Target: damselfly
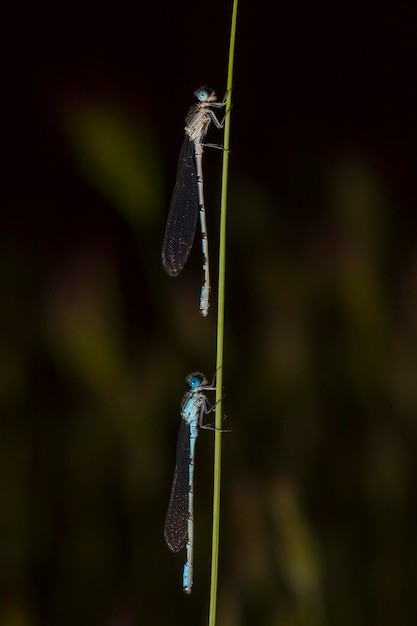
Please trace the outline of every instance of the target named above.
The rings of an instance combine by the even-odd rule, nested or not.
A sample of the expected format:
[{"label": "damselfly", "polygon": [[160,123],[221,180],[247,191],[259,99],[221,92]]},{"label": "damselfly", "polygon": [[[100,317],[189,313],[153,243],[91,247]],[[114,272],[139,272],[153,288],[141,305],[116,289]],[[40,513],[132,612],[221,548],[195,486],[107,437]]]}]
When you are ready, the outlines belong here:
[{"label": "damselfly", "polygon": [[186,560],[183,572],[183,588],[186,594],[191,593],[193,581],[193,542],[194,531],[193,496],[195,446],[198,433],[198,427],[203,427],[203,417],[210,412],[210,406],[205,395],[205,391],[215,391],[216,387],[208,384],[207,380],[202,373],[196,372],[187,376],[187,380],[190,390],[184,395],[181,405],[181,423],[177,443],[176,462],[170,498],[165,524],[164,535],[166,543],[172,552],[179,552],[186,544]]},{"label": "damselfly", "polygon": [[198,211],[200,218],[203,264],[203,281],[200,298],[200,312],[203,316],[207,316],[210,302],[210,290],[209,259],[206,220],[203,189],[203,174],[202,170],[203,140],[212,121],[218,129],[223,128],[224,120],[219,121],[212,109],[225,107],[226,101],[218,102],[214,91],[207,87],[201,87],[193,93],[199,100],[189,111],[185,121],[185,136],[178,162],[176,182],[171,201],[162,248],[162,261],[165,271],[172,276],[177,276],[182,270],[187,260],[192,247],[195,235]]}]

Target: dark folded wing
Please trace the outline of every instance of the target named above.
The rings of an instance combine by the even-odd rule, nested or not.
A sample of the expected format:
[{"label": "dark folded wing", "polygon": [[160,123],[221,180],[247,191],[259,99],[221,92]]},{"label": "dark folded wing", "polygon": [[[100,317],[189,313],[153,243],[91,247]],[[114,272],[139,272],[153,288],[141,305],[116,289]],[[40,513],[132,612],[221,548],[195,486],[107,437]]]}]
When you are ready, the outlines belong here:
[{"label": "dark folded wing", "polygon": [[176,182],[171,201],[162,248],[162,261],[165,271],[172,276],[177,276],[182,270],[187,260],[193,244],[196,228],[198,212],[198,193],[195,160],[194,142],[186,134],[181,150],[178,163]]},{"label": "dark folded wing", "polygon": [[190,458],[190,425],[182,418],[177,442],[176,463],[170,499],[166,519],[164,533],[165,540],[171,551],[176,552],[180,551],[184,546],[187,540],[188,528],[188,502],[189,480]]}]

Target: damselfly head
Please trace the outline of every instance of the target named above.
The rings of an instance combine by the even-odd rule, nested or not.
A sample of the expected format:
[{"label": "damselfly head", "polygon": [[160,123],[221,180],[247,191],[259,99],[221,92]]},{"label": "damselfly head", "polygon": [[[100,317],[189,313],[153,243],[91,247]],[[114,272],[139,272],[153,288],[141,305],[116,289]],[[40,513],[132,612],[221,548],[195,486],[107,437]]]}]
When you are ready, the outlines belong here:
[{"label": "damselfly head", "polygon": [[202,86],[197,89],[194,93],[194,94],[200,102],[212,102],[217,100],[217,97],[214,90],[213,91],[210,87],[204,86]]},{"label": "damselfly head", "polygon": [[194,389],[202,385],[207,385],[207,380],[204,375],[200,372],[195,372],[190,374],[186,377],[186,381],[191,389]]}]

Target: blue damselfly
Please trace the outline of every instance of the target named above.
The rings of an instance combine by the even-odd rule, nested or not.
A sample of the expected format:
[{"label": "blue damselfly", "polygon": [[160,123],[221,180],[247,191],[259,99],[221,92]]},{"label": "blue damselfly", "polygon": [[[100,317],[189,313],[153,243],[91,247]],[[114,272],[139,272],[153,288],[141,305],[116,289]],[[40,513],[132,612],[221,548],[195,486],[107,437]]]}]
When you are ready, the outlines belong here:
[{"label": "blue damselfly", "polygon": [[195,447],[199,427],[204,427],[203,422],[204,416],[210,412],[211,408],[205,395],[205,391],[215,391],[216,387],[208,384],[207,380],[203,374],[198,371],[187,376],[187,380],[190,390],[184,395],[181,405],[181,422],[177,445],[175,469],[164,531],[165,541],[172,552],[179,552],[186,545],[186,560],[183,572],[183,588],[186,594],[191,593],[193,581],[193,555],[194,533],[193,496]]}]

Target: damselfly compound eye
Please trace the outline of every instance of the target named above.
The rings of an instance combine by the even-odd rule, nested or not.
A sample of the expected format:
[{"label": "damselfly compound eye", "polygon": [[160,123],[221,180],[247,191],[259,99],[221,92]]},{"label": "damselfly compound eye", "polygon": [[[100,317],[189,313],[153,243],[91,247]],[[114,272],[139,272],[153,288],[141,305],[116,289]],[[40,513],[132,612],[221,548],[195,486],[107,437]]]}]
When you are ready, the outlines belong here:
[{"label": "damselfly compound eye", "polygon": [[198,91],[197,95],[197,99],[202,102],[206,101],[208,98],[208,93],[206,90],[202,89]]}]

